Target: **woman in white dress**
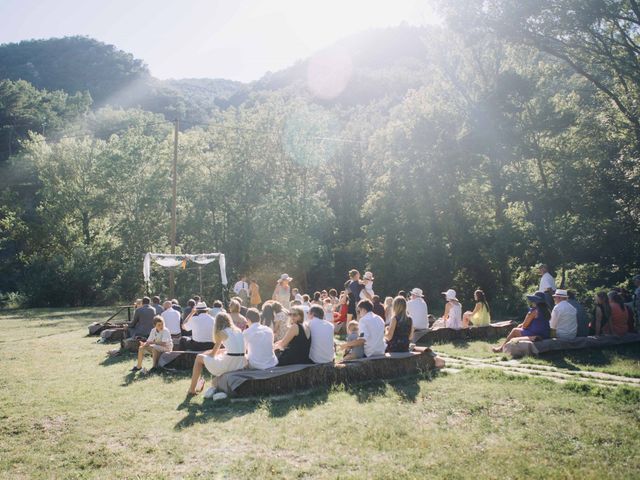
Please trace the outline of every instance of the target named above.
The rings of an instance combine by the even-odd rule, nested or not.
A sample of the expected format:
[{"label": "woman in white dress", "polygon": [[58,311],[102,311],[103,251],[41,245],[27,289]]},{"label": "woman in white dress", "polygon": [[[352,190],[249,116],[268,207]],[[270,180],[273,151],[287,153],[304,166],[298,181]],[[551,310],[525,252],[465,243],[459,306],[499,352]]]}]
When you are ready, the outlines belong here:
[{"label": "woman in white dress", "polygon": [[[205,394],[205,398],[210,398],[215,394],[216,386],[216,378],[224,373],[242,369],[245,365],[245,351],[244,338],[241,330],[235,326],[229,314],[220,312],[215,319],[213,340],[215,345],[213,349],[198,355],[194,364],[190,388],[188,393],[194,395],[200,392],[204,385],[204,379],[201,377],[203,366],[213,375],[212,385]],[[220,352],[221,346],[225,346],[224,352]]]},{"label": "woman in white dress", "polygon": [[446,303],[443,319],[444,319],[445,327],[457,330],[462,328],[462,306],[456,297],[457,295],[455,290],[451,289],[441,293],[445,295]]},{"label": "woman in white dress", "polygon": [[291,291],[289,283],[293,278],[289,277],[286,273],[281,275],[277,282],[277,284],[273,293],[272,299],[280,303],[284,309],[288,310],[292,307],[290,305],[291,295]]}]

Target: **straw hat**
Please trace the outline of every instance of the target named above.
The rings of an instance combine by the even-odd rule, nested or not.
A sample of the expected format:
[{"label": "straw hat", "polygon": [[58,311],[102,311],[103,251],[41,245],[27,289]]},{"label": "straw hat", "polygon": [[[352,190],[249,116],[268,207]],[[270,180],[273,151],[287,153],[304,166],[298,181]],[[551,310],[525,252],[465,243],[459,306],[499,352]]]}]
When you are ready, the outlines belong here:
[{"label": "straw hat", "polygon": [[410,295],[416,296],[419,297],[424,297],[423,292],[420,288],[414,288],[410,291]]},{"label": "straw hat", "polygon": [[281,275],[278,281],[279,282],[286,281],[290,281],[294,279],[287,274],[285,273]]},{"label": "straw hat", "polygon": [[555,297],[564,298],[568,298],[568,294],[567,290],[563,289],[556,289],[555,293],[551,296]]},{"label": "straw hat", "polygon": [[204,301],[201,302],[198,302],[195,308],[198,311],[207,311],[210,309]]},{"label": "straw hat", "polygon": [[449,289],[445,292],[441,292],[444,296],[445,294],[445,299],[448,301],[453,300],[458,301],[458,299],[456,297],[456,291],[452,289]]}]

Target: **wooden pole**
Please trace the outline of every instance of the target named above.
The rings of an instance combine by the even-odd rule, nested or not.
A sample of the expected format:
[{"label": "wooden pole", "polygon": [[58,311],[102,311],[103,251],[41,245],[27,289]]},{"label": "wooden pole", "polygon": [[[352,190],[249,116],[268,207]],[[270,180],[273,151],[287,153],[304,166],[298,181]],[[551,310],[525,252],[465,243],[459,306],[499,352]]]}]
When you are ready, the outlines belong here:
[{"label": "wooden pole", "polygon": [[[176,118],[174,122],[174,152],[172,166],[172,198],[171,221],[171,255],[175,254],[176,240],[176,208],[177,186],[177,167],[178,149],[179,127],[179,120]],[[175,275],[173,267],[169,273],[169,296],[172,300],[175,296]]]}]

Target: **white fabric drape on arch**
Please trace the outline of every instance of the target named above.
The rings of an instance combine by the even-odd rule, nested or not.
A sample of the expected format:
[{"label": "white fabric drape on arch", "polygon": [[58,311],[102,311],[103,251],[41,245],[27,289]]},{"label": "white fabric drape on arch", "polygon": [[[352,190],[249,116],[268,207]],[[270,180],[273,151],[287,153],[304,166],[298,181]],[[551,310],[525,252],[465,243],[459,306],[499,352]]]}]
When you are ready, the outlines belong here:
[{"label": "white fabric drape on arch", "polygon": [[202,265],[206,265],[217,259],[219,262],[221,281],[225,288],[228,284],[226,273],[226,262],[224,253],[212,253],[192,255],[193,254],[161,254],[149,252],[145,255],[143,265],[143,272],[145,283],[150,283],[151,267],[151,260],[164,267],[175,267],[179,265],[184,261],[190,261]]}]

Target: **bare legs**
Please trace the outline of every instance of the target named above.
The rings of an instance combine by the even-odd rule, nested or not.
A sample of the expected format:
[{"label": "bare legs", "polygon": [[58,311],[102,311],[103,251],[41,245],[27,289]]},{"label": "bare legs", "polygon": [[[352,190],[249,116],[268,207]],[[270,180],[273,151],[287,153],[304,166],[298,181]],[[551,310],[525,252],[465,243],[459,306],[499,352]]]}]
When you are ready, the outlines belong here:
[{"label": "bare legs", "polygon": [[463,318],[463,327],[461,328],[469,328],[469,324],[471,316],[472,316],[472,312],[468,311],[464,313]]},{"label": "bare legs", "polygon": [[523,329],[521,328],[514,328],[509,334],[505,341],[498,347],[491,348],[493,352],[496,353],[502,352],[502,351],[504,347],[512,338],[521,337],[522,335]]},{"label": "bare legs", "polygon": [[197,356],[193,367],[192,374],[191,384],[188,393],[196,395],[196,387],[199,379],[200,379],[204,365],[204,356],[201,354]]}]

